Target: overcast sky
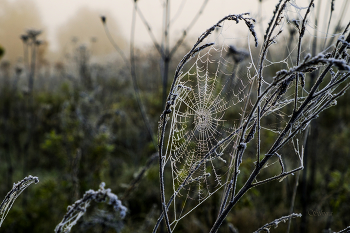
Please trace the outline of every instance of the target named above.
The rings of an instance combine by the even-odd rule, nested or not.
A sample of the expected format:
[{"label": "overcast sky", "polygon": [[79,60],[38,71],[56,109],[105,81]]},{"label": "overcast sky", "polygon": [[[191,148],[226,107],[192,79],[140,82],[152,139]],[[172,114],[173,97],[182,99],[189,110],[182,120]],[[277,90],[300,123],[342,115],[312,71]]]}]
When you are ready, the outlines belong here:
[{"label": "overcast sky", "polygon": [[[94,9],[102,15],[112,15],[117,21],[123,35],[127,40],[129,38],[133,5],[133,0],[35,0],[39,8],[43,20],[47,27],[48,39],[53,42],[53,47],[55,44],[55,30],[62,24],[69,20],[79,8],[86,6]],[[191,31],[191,34],[197,36],[206,29],[215,23],[221,18],[229,14],[235,14],[247,12],[257,13],[257,6],[258,0],[209,0],[209,1],[203,13]],[[187,26],[199,9],[204,0],[172,0],[171,3],[171,20],[177,15],[170,33],[171,36],[176,36]],[[163,0],[138,0],[139,7],[149,22],[156,35],[160,36],[162,25],[162,8]],[[145,28],[140,19],[137,20],[137,32],[139,36],[136,36],[136,41],[138,44],[143,43],[150,43],[150,39]],[[275,0],[265,0],[263,8],[272,12],[273,8],[277,1]],[[181,10],[180,14],[176,14],[181,6]]]},{"label": "overcast sky", "polygon": [[[57,47],[57,42],[55,33],[59,27],[69,21],[74,15],[77,10],[83,7],[89,7],[97,12],[96,18],[101,15],[112,16],[117,22],[122,34],[127,41],[129,41],[133,6],[133,0],[33,0],[39,9],[41,17],[46,27],[46,33],[50,42],[51,49]],[[259,0],[209,0],[202,14],[189,34],[196,37],[223,17],[229,14],[236,14],[246,12],[252,13],[253,17],[258,17],[258,10]],[[171,4],[171,16],[170,18],[174,20],[170,32],[170,38],[177,39],[193,18],[200,8],[204,0],[168,0]],[[165,0],[138,0],[138,5],[151,27],[158,40],[160,38],[162,25],[163,9],[162,5]],[[136,45],[152,44],[145,27],[138,17],[136,31]],[[278,0],[263,0],[262,9],[262,15],[266,17],[270,17]],[[291,0],[301,7],[306,7],[310,0]],[[337,11],[333,13],[338,16],[342,1],[335,1]],[[323,4],[322,8],[330,7],[330,0],[324,1],[318,0]],[[12,2],[17,0],[8,0]],[[345,17],[349,18],[350,14]],[[325,19],[329,18],[326,15]],[[270,18],[265,18],[265,21]]]}]

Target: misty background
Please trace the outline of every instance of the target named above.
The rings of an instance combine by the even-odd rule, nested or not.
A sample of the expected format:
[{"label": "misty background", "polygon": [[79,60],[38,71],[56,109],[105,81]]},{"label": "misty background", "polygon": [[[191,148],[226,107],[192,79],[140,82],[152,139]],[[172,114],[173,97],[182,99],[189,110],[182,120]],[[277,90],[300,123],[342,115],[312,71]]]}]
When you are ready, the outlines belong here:
[{"label": "misty background", "polygon": [[[23,34],[26,29],[35,28],[43,31],[41,38],[46,44],[45,49],[45,57],[52,62],[60,60],[69,49],[73,38],[76,42],[90,44],[93,37],[96,43],[94,50],[94,55],[104,55],[115,52],[112,46],[108,41],[99,18],[102,14],[108,18],[108,26],[113,37],[121,48],[128,50],[128,43],[130,39],[130,30],[133,5],[133,0],[114,1],[110,0],[76,0],[72,1],[66,0],[1,0],[0,5],[0,44],[6,48],[5,59],[13,62],[21,56],[23,51],[19,35]],[[188,33],[188,37],[192,37],[192,41],[219,19],[228,14],[237,14],[245,12],[249,12],[263,24],[269,20],[265,13],[271,11],[277,2],[272,0],[257,1],[253,0],[240,1],[224,0],[209,1],[195,24]],[[181,0],[170,2],[170,45],[174,44],[197,13],[203,1],[199,0]],[[161,41],[163,18],[163,1],[157,0],[139,0],[138,7],[148,22],[157,40]],[[137,48],[152,47],[152,41],[148,34],[147,29],[137,15],[135,42]],[[326,9],[331,6],[329,1],[321,1],[321,12],[328,14]],[[303,0],[297,0],[298,5],[307,5],[309,1]],[[336,18],[340,13],[340,6],[332,13]],[[319,30],[319,34],[325,34],[325,30]],[[344,21],[350,17],[345,14]],[[263,33],[259,28],[258,33]]]}]

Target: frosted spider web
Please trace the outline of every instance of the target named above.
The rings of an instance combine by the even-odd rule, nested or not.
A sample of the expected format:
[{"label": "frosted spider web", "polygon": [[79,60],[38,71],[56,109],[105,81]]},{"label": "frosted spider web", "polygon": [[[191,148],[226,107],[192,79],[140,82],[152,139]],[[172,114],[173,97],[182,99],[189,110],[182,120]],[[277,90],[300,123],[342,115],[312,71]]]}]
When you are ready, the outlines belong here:
[{"label": "frosted spider web", "polygon": [[[166,162],[170,162],[173,193],[176,193],[173,203],[173,227],[185,216],[221,188],[228,182],[228,178],[232,173],[232,163],[237,145],[237,141],[241,127],[247,118],[247,114],[252,107],[257,98],[256,93],[257,86],[256,79],[257,68],[254,64],[259,55],[251,51],[249,46],[250,42],[246,35],[237,33],[237,25],[233,22],[225,21],[217,31],[212,33],[205,43],[214,42],[214,45],[199,53],[183,68],[183,72],[175,84],[174,94],[176,99],[172,109],[170,130],[166,150]],[[264,106],[273,95],[267,96],[261,101],[261,105],[265,111],[264,115],[272,115],[276,117],[271,123],[271,118],[261,121],[261,130],[270,132],[277,136],[285,124],[288,115],[292,109],[289,104],[293,102],[293,85],[286,86],[285,94],[272,106]],[[296,65],[294,59],[297,47],[295,39],[287,49],[283,46],[284,58],[280,48],[277,61],[266,59],[263,67],[276,66],[278,70],[282,68],[290,68]],[[301,22],[306,8],[296,6],[295,1],[291,1],[284,13],[284,19],[294,18]],[[215,152],[204,159],[210,150],[228,136],[235,135],[220,145]],[[263,89],[270,85],[273,74],[263,76]],[[284,43],[289,39],[288,30],[284,28],[288,35],[282,34],[279,38]],[[315,27],[308,22],[307,31],[310,35]],[[200,166],[190,177],[187,182],[183,183],[196,166]],[[254,122],[248,122],[248,131],[254,126]],[[280,25],[280,30],[288,24],[284,21]],[[185,185],[178,194],[177,191],[180,185]],[[303,56],[308,52],[307,48],[302,51]],[[279,91],[280,85],[271,90]],[[245,29],[249,36],[249,31]],[[308,92],[304,89],[300,91]]]},{"label": "frosted spider web", "polygon": [[[212,34],[207,43],[215,41],[216,44],[200,52],[188,63],[184,70],[186,70],[177,81],[175,89],[176,100],[172,110],[170,131],[166,151],[167,161],[170,161],[172,173],[173,187],[174,192],[184,181],[188,175],[214,146],[232,132],[237,131],[240,124],[244,119],[243,110],[252,106],[248,97],[254,80],[247,73],[247,67],[249,59],[249,53],[247,47],[243,48],[239,45],[247,42],[247,35],[231,37],[234,23],[227,22],[222,25],[221,30]],[[232,153],[236,136],[220,145],[213,154],[208,157],[200,166],[198,170],[192,175],[181,192],[176,196],[174,207],[175,222],[181,219],[197,205],[203,202],[225,184],[232,159]]]}]

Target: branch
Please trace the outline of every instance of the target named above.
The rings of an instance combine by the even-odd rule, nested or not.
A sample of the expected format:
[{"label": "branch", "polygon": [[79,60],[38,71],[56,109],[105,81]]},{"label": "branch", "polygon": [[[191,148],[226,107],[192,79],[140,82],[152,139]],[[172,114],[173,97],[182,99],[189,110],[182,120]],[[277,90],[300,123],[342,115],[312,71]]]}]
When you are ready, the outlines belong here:
[{"label": "branch", "polygon": [[277,179],[281,179],[288,175],[292,174],[298,171],[303,169],[305,167],[301,166],[288,172],[280,173],[282,174],[266,179],[265,180],[254,183],[251,184],[251,187],[254,187],[259,185],[264,184]]},{"label": "branch", "polygon": [[106,23],[106,18],[105,16],[101,16],[101,20],[103,24],[104,28],[106,34],[108,39],[112,45],[122,58],[125,63],[127,66],[128,67],[129,67],[129,63],[128,60],[125,55],[121,48],[120,48],[114,40],[110,33]]},{"label": "branch", "polygon": [[135,66],[134,44],[135,33],[136,21],[136,13],[138,8],[137,5],[137,1],[135,1],[134,6],[134,8],[132,18],[131,34],[130,39],[131,37],[130,46],[130,71],[133,85],[136,98],[139,109],[140,109],[141,115],[146,127],[152,142],[155,148],[157,148],[157,144],[155,141],[151,127],[150,123],[149,123],[145,109],[140,96],[140,91],[138,86],[137,81]]},{"label": "branch", "polygon": [[348,226],[348,227],[338,232],[334,232],[337,233],[348,233],[350,230],[350,226]]},{"label": "branch", "polygon": [[123,196],[121,198],[123,201],[127,199],[132,191],[135,189],[138,184],[142,179],[146,171],[150,168],[153,163],[158,157],[158,153],[154,153],[146,162],[146,164],[136,177],[133,180],[126,191],[125,191]]},{"label": "branch", "polygon": [[2,202],[0,206],[0,228],[2,224],[13,204],[16,199],[27,187],[33,183],[37,184],[39,181],[38,177],[33,176],[29,175],[30,176],[26,177],[22,180],[17,183],[13,184],[13,188],[9,191]]},{"label": "branch", "polygon": [[[105,16],[101,16],[101,20],[104,26],[104,29],[107,36],[110,42],[118,53],[119,53],[123,60],[126,66],[130,72],[131,77],[136,99],[142,118],[147,130],[150,137],[156,149],[156,147],[157,147],[155,142],[154,139],[153,133],[145,111],[144,108],[140,95],[136,77],[134,57],[134,40],[135,20],[135,16],[133,16],[132,29],[131,33],[130,54],[130,64],[124,53],[114,40],[110,33],[106,23],[106,18]],[[137,6],[135,2],[135,4],[134,13],[136,9],[137,11]]]},{"label": "branch", "polygon": [[[160,45],[157,41],[154,35],[150,26],[142,13],[139,8],[136,8],[136,10],[140,17],[142,21],[146,27],[151,38],[154,45],[159,53],[163,59],[163,61],[166,56],[164,53],[164,52]],[[137,1],[131,0],[134,2],[135,6]]]},{"label": "branch", "polygon": [[188,32],[194,25],[198,19],[199,17],[202,13],[205,7],[209,0],[204,0],[201,7],[200,8],[198,12],[192,20],[188,26],[183,32],[182,37],[178,39],[178,40],[174,46],[171,50],[170,54],[169,55],[169,59],[171,59],[171,58],[175,52],[176,52],[179,47],[183,42],[186,37]]},{"label": "branch", "polygon": [[271,227],[277,228],[279,223],[283,222],[284,223],[288,220],[292,218],[300,217],[303,215],[299,214],[296,214],[294,213],[287,216],[284,216],[269,223],[264,225],[264,226],[260,228],[256,231],[253,233],[258,233],[262,231],[269,232]]}]

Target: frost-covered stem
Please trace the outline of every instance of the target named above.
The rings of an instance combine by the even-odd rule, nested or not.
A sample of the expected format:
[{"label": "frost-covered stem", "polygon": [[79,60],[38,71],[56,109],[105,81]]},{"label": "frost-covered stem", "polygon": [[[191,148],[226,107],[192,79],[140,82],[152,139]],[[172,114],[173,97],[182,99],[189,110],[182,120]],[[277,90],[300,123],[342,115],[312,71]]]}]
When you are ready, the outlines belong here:
[{"label": "frost-covered stem", "polygon": [[[230,193],[233,185],[233,181],[232,178],[230,182],[228,182],[231,176],[227,176],[226,184],[227,183],[229,183],[225,186],[224,193],[224,197],[220,206],[219,212],[218,214],[220,215],[225,207]],[[239,125],[242,125],[244,116],[246,112],[249,100],[249,98],[247,98],[242,115],[240,121]],[[232,162],[234,161],[234,162],[236,161],[234,155],[233,157],[233,153],[235,153],[235,150],[234,150],[230,159],[230,163],[229,167],[231,168],[233,166]],[[254,82],[255,81],[253,81],[250,86],[248,93],[251,93]],[[231,171],[228,172],[231,173]],[[236,146],[235,144],[234,147]],[[235,170],[234,171],[235,173]]]},{"label": "frost-covered stem", "polygon": [[[263,77],[262,76],[263,68],[263,64],[267,54],[268,49],[272,42],[271,38],[272,34],[276,27],[279,23],[280,17],[286,5],[286,3],[290,0],[285,0],[282,6],[279,10],[276,16],[274,13],[271,23],[274,21],[274,22],[272,27],[270,31],[270,24],[266,32],[266,36],[265,34],[264,39],[262,50],[262,53],[260,59],[259,69],[258,74],[258,86],[257,95],[259,99],[261,95],[262,81]],[[257,106],[257,133],[258,137],[257,144],[257,157],[256,164],[257,166],[260,160],[260,136],[261,110],[260,101]],[[241,144],[244,140],[244,134],[242,134],[241,140]],[[277,4],[276,8],[277,10],[279,6],[281,2],[281,0],[278,5]],[[234,187],[233,194],[235,191],[235,185]]]},{"label": "frost-covered stem", "polygon": [[[306,27],[305,28],[307,16],[310,12],[312,5],[313,7],[314,1],[315,0],[311,0],[304,17],[301,26],[301,28],[299,28],[299,38],[298,42],[297,61],[297,66],[299,66],[301,53],[301,44],[303,36],[304,36]],[[292,111],[296,111],[297,109],[298,91],[299,75],[298,71],[296,74],[295,85],[295,93],[294,106],[294,110]],[[304,80],[302,80],[302,83],[304,83]]]},{"label": "frost-covered stem", "polygon": [[297,214],[293,213],[287,216],[284,216],[278,219],[276,219],[273,221],[267,224],[266,224],[260,228],[256,231],[253,233],[258,233],[262,231],[264,231],[265,233],[265,231],[269,232],[269,229],[272,227],[276,228],[277,227],[279,223],[284,222],[285,224],[286,220],[290,220],[289,221],[293,218],[299,217],[303,216],[301,214]]},{"label": "frost-covered stem", "polygon": [[[290,1],[291,0],[285,0],[280,9],[279,7],[282,1],[280,1],[276,7],[275,13],[272,18],[270,22],[267,30],[265,35],[264,36],[264,41],[262,47],[262,53],[260,57],[259,68],[258,73],[259,85],[258,89],[262,88],[261,87],[261,83],[263,67],[263,63],[266,58],[267,51],[272,42],[271,37],[273,32],[278,24],[279,24],[280,16],[285,8],[286,7],[286,3]],[[278,9],[278,13],[277,11]]]},{"label": "frost-covered stem", "polygon": [[160,187],[161,201],[162,207],[162,211],[165,217],[165,221],[168,233],[170,233],[172,232],[170,227],[167,209],[166,206],[165,194],[164,181],[164,167],[163,163],[165,160],[163,157],[163,146],[164,142],[165,130],[167,122],[167,117],[164,113],[163,117],[162,122],[161,128],[162,126],[161,133],[161,134],[158,147],[159,153],[159,171]]},{"label": "frost-covered stem", "polygon": [[342,78],[328,86],[328,85],[324,88],[318,92],[314,94],[314,96],[315,98],[321,95],[321,96],[325,94],[325,92],[327,92],[332,88],[340,84],[346,80],[346,79],[350,77],[350,73],[347,74],[342,77],[344,78]]},{"label": "frost-covered stem", "polygon": [[257,155],[256,166],[259,163],[260,159],[260,146],[261,148],[260,142],[261,144],[260,140],[261,138],[260,131],[261,115],[261,108],[259,103],[257,113],[257,138],[258,136],[257,141]]},{"label": "frost-covered stem", "polygon": [[[231,182],[233,182],[232,192],[231,201],[234,198],[237,182],[239,171],[240,173],[239,168],[242,162],[242,158],[245,150],[246,148],[246,144],[244,143],[240,143],[240,145],[238,146],[236,155],[235,160],[234,174],[232,179]],[[228,193],[231,190],[227,190]]]},{"label": "frost-covered stem", "polygon": [[[333,34],[337,34],[340,30],[342,24],[342,20],[345,18],[344,15],[345,12],[348,12],[348,5],[349,1],[343,1],[343,3],[341,7],[342,11],[339,17],[337,18],[339,18],[338,22],[334,28]],[[330,47],[333,43],[333,41],[335,37],[331,37],[330,41],[329,42],[326,47]],[[316,25],[317,27],[317,24]]]},{"label": "frost-covered stem", "polygon": [[276,96],[279,91],[279,89],[276,89],[275,91],[269,98],[265,103],[261,111],[261,116],[262,116],[271,108],[276,101],[275,99],[274,103],[273,102],[268,109],[267,107],[271,102],[274,97],[276,97]]},{"label": "frost-covered stem", "polygon": [[282,2],[282,0],[279,0],[278,4],[277,4],[273,13],[273,16],[268,24],[268,28],[266,30],[264,37],[264,41],[266,41],[267,36],[269,33],[272,25],[275,19],[279,8]]},{"label": "frost-covered stem", "polygon": [[[342,40],[346,43],[343,43],[341,48],[339,49],[338,53],[336,53],[335,57],[336,59],[340,57],[342,53],[346,48],[348,45],[347,46],[346,42],[349,43],[350,43],[350,32],[345,40]],[[340,40],[338,38],[338,44]],[[350,23],[350,21],[348,25],[349,27]]]},{"label": "frost-covered stem", "polygon": [[[275,78],[275,81],[269,85],[257,99],[249,114],[247,118],[247,121],[243,126],[240,139],[240,143],[244,141],[244,136],[246,132],[249,123],[253,117],[256,110],[260,103],[263,99],[271,90],[272,89],[285,80],[292,74],[296,72],[301,72],[307,67],[311,65],[316,61],[321,61],[328,62],[329,64],[325,69],[323,73],[320,76],[308,96],[301,105],[298,110],[294,112],[287,125],[287,127],[291,127],[295,120],[300,116],[301,112],[314,97],[313,95],[316,90],[317,90],[318,86],[322,83],[323,79],[333,65],[331,61],[319,59],[320,58],[315,57],[313,61],[313,59],[311,59],[307,62],[303,63],[300,65],[291,69],[287,72],[280,78],[278,78],[278,74]],[[284,133],[280,134],[280,137],[284,137],[287,132],[286,130]]]},{"label": "frost-covered stem", "polygon": [[[312,92],[296,112],[293,113],[289,121],[284,129],[270,149],[266,154],[266,155],[261,161],[255,168],[251,174],[249,178],[239,192],[234,196],[226,207],[218,217],[212,228],[210,232],[211,233],[217,232],[220,226],[230,211],[233,207],[238,201],[251,187],[271,181],[286,176],[285,172],[279,175],[280,176],[273,177],[263,181],[256,183],[252,184],[252,183],[268,160],[288,141],[295,136],[296,133],[298,132],[313,119],[322,111],[332,103],[335,99],[344,94],[346,90],[350,87],[350,84],[347,84],[343,89],[331,98],[317,111],[304,121],[292,132],[288,136],[285,140],[283,140],[301,114],[302,114],[303,110],[312,99]],[[287,173],[287,175],[302,169],[304,167],[302,166]],[[251,115],[255,110],[258,103],[256,103],[251,111]],[[328,72],[326,67],[324,73]],[[242,128],[242,133],[246,129]],[[257,102],[261,100],[258,98]],[[240,137],[242,138],[244,134]],[[329,65],[332,66],[332,64]]]},{"label": "frost-covered stem", "polygon": [[233,179],[231,179],[231,180],[226,187],[226,191],[224,195],[223,201],[222,201],[218,215],[222,214],[222,212],[224,209],[227,203],[228,198],[230,193],[233,186]]},{"label": "frost-covered stem", "polygon": [[[293,191],[292,200],[292,201],[290,209],[290,213],[293,212],[294,208],[295,198],[296,198],[297,188],[299,184],[299,182],[300,172],[297,172],[297,175],[295,179],[296,179]],[[291,232],[290,231],[291,223],[291,217],[288,221],[287,233]]]},{"label": "frost-covered stem", "polygon": [[[286,134],[291,128],[293,124],[292,125],[290,120],[287,125],[267,154],[275,153],[277,151],[282,147],[291,139],[304,127],[312,120],[318,116],[320,112],[322,112],[325,108],[329,107],[331,103],[345,93],[348,88],[349,90],[350,84],[349,82],[344,88],[335,95],[334,95],[324,104],[319,109],[319,110],[314,113],[300,124],[297,128],[292,131],[294,132],[290,132],[287,138],[283,140],[283,139]],[[292,117],[293,119],[294,117],[294,113]]]},{"label": "frost-covered stem", "polygon": [[[234,198],[230,201],[226,207],[218,217],[215,222],[211,230],[210,229],[210,233],[214,233],[217,232],[223,222],[228,214],[235,205],[240,199],[249,189],[253,187],[252,183],[256,178],[260,171],[271,157],[274,155],[272,154],[267,154],[255,168],[246,182]],[[302,168],[296,168],[300,170]],[[282,177],[284,176],[279,175]]]},{"label": "frost-covered stem", "polygon": [[[293,111],[296,111],[297,109],[298,92],[299,73],[297,71],[295,81],[295,88],[294,103],[294,107]],[[299,65],[300,59],[301,43],[302,38],[303,37],[299,36],[298,44],[297,61],[297,66]]]},{"label": "frost-covered stem", "polygon": [[294,173],[303,169],[304,168],[303,165],[299,167],[287,172],[284,172],[280,174],[266,179],[261,181],[256,182],[251,184],[251,187],[256,187],[256,186],[270,182],[274,180],[280,179],[284,177]]},{"label": "frost-covered stem", "polygon": [[218,217],[215,222],[211,230],[210,229],[210,233],[214,233],[217,232],[223,222],[228,214],[234,206],[247,191],[252,187],[251,185],[254,180],[259,173],[261,169],[270,157],[271,156],[265,156],[258,165],[254,169],[247,181],[239,191],[235,197],[230,201],[226,207]]},{"label": "frost-covered stem", "polygon": [[38,177],[33,176],[29,175],[29,176],[18,182],[13,184],[13,188],[9,191],[2,202],[0,206],[0,228],[14,202],[19,195],[30,185],[33,183],[37,184],[39,181]]},{"label": "frost-covered stem", "polygon": [[[229,183],[230,176],[227,176],[227,180],[226,183],[228,183],[225,187],[224,193],[224,197],[220,206],[219,212],[218,214],[220,215],[225,207],[227,203],[227,201],[234,183],[233,180],[235,179],[231,179],[231,180]],[[244,116],[247,108],[248,102],[249,99],[247,99],[245,104],[243,113],[241,117],[241,119],[239,125],[242,125],[243,119]],[[231,156],[230,167],[232,167],[232,162],[233,160],[235,164],[236,162],[236,156]],[[253,83],[252,82],[248,93],[252,93],[251,92],[253,86]],[[236,166],[234,166],[234,174],[236,171]],[[235,153],[234,151],[233,153]]]},{"label": "frost-covered stem", "polygon": [[[295,201],[297,190],[299,183],[300,172],[297,172],[296,178],[295,179],[295,183],[292,196],[290,209],[289,213],[292,214],[294,210]],[[307,148],[306,147],[307,140],[309,132],[311,126],[309,124],[308,128],[307,128],[304,136],[303,149]],[[288,222],[287,233],[291,232],[290,231],[291,223],[291,219],[290,218]],[[301,163],[303,163],[303,162],[304,157],[302,160],[301,158]]]},{"label": "frost-covered stem", "polygon": [[308,95],[307,97],[301,105],[297,111],[298,112],[302,111],[311,100],[312,99],[315,97],[314,94],[322,82],[324,78],[331,68],[332,68],[333,64],[332,63],[328,65],[323,72],[318,78]]},{"label": "frost-covered stem", "polygon": [[329,17],[328,24],[326,32],[325,40],[324,41],[324,46],[322,47],[325,47],[327,39],[327,37],[329,30],[330,25],[332,17],[332,14],[334,10],[334,1],[336,0],[331,0],[330,16]]},{"label": "frost-covered stem", "polygon": [[344,229],[338,232],[334,232],[337,233],[346,233],[350,231],[350,226],[349,226]]}]

